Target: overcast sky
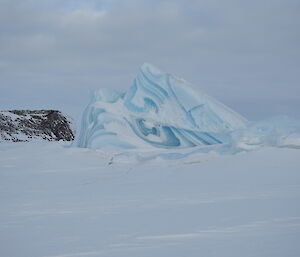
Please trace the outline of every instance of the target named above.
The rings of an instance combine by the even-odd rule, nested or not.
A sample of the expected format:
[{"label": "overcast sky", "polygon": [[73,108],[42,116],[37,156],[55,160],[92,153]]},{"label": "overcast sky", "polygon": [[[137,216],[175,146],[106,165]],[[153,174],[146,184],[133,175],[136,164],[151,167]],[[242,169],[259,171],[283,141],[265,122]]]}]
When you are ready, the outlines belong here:
[{"label": "overcast sky", "polygon": [[285,114],[300,118],[300,0],[167,0],[44,0],[0,0],[0,109],[48,108],[61,109],[76,118],[88,101],[89,91],[103,87],[109,87],[126,91],[142,63],[149,62],[164,70],[190,81],[202,90],[226,104],[250,119],[259,119],[278,114]]}]

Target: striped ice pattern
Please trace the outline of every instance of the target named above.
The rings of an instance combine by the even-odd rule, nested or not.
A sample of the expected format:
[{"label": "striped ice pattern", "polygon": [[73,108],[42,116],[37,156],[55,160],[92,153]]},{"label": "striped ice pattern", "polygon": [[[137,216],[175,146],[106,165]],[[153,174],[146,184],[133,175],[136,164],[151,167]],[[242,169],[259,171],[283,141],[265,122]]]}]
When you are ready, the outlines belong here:
[{"label": "striped ice pattern", "polygon": [[203,145],[210,145],[226,143],[230,140],[229,133],[237,129],[244,128],[247,120],[226,106],[209,96],[203,93],[197,88],[184,80],[167,73],[162,72],[151,64],[143,64],[127,93],[123,93],[110,89],[101,89],[95,92],[83,114],[80,132],[77,138],[77,146],[82,147],[101,149],[106,147],[131,148],[151,147],[168,148],[182,148]]}]

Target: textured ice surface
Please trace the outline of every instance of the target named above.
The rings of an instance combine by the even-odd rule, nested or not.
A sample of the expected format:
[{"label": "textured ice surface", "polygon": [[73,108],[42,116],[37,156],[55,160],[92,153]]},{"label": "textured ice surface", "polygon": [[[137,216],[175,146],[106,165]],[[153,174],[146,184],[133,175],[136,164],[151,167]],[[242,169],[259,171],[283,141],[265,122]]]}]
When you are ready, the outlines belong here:
[{"label": "textured ice surface", "polygon": [[249,122],[246,128],[237,130],[231,133],[231,143],[234,149],[250,150],[255,149],[262,146],[273,146],[295,148],[300,148],[300,121],[286,116],[280,116],[274,117],[261,121],[255,122]]},{"label": "textured ice surface", "polygon": [[179,148],[226,143],[231,141],[230,132],[238,129],[245,128],[246,120],[238,114],[218,101],[194,88],[190,83],[161,71],[149,64],[144,64],[140,69],[128,92],[122,93],[109,89],[102,89],[95,92],[83,115],[80,133],[77,139],[77,146],[98,149],[109,147],[127,148],[126,149],[151,147],[170,148]]},{"label": "textured ice surface", "polygon": [[[129,155],[139,159],[151,159],[155,158],[172,159],[187,157],[199,153],[214,151],[221,153],[235,153],[240,151],[255,149],[262,146],[272,146],[300,148],[300,121],[287,117],[276,117],[257,122],[250,122],[218,101],[194,88],[190,83],[161,71],[149,64],[144,64],[140,69],[128,92],[123,93],[110,89],[101,89],[95,92],[83,115],[80,133],[75,144],[80,147],[99,149],[108,148],[137,149],[137,153],[132,149]],[[149,147],[160,148],[173,148],[172,152],[166,152],[162,151],[153,153],[149,152]],[[196,147],[185,152],[176,152],[177,148]],[[130,158],[127,152],[122,152],[120,157]],[[141,151],[142,147],[148,149],[146,155]]]}]

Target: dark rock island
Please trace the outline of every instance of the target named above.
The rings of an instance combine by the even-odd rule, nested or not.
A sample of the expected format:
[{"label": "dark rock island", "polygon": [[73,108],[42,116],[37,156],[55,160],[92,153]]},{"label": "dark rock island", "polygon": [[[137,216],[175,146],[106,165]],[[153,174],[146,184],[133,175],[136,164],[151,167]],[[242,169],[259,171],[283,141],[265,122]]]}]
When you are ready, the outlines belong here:
[{"label": "dark rock island", "polygon": [[70,120],[59,111],[55,110],[12,110],[8,111],[0,111],[0,142],[7,141],[19,142],[30,141],[34,139],[41,139],[51,141],[57,141],[61,140],[66,141],[70,141],[74,140],[74,134],[71,128],[71,124]]}]

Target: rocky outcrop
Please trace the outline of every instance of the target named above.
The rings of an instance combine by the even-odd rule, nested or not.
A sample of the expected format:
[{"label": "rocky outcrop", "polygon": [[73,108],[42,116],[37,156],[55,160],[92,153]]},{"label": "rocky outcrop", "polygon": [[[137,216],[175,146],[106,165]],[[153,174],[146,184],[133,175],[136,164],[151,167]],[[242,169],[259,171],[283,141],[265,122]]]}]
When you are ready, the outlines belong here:
[{"label": "rocky outcrop", "polygon": [[71,124],[70,120],[65,117],[60,111],[54,110],[11,110],[9,111],[0,111],[0,141],[12,141],[17,142],[30,141],[34,139],[42,139],[50,141],[57,141],[61,140],[66,141],[70,141],[74,140],[74,134],[71,128]]}]

